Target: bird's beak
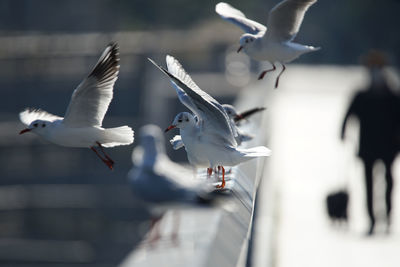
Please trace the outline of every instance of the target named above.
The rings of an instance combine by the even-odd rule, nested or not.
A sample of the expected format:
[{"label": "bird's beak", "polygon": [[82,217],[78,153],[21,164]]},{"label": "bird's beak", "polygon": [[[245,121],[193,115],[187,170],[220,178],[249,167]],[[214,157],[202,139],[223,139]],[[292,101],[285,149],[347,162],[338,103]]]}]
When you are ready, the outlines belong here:
[{"label": "bird's beak", "polygon": [[238,54],[243,48],[243,46],[240,46],[237,51]]},{"label": "bird's beak", "polygon": [[166,133],[167,132],[172,129],[176,128],[176,125],[171,125],[167,128],[166,128],[164,132]]},{"label": "bird's beak", "polygon": [[237,114],[234,118],[235,123],[237,121],[239,121],[245,118],[240,114]]},{"label": "bird's beak", "polygon": [[19,134],[20,134],[20,135],[30,131],[32,130],[28,128],[25,129],[21,130]]}]

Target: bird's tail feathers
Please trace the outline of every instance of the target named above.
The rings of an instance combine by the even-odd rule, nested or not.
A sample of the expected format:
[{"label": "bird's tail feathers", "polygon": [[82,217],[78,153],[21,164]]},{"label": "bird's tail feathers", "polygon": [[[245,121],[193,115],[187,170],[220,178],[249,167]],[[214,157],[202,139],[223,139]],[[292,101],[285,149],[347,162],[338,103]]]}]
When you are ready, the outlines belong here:
[{"label": "bird's tail feathers", "polygon": [[105,129],[104,135],[104,139],[106,139],[101,144],[105,147],[112,147],[122,145],[128,145],[134,142],[134,131],[128,126],[122,126],[120,127]]},{"label": "bird's tail feathers", "polygon": [[256,147],[248,148],[242,149],[244,148],[237,148],[238,151],[242,153],[244,157],[251,157],[249,158],[258,157],[263,157],[270,156],[271,154],[271,150],[268,148],[264,146],[258,146]]},{"label": "bird's tail feathers", "polygon": [[317,51],[321,49],[321,47],[307,46],[308,50],[311,51]]}]

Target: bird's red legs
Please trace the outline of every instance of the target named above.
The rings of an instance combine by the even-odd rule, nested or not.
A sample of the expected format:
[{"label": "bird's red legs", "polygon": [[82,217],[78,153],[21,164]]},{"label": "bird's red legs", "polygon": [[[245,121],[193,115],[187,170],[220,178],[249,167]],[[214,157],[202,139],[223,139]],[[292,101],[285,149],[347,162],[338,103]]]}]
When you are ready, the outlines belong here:
[{"label": "bird's red legs", "polygon": [[286,68],[284,64],[282,64],[282,68],[283,67],[281,71],[278,75],[276,79],[275,88],[276,89],[277,88],[279,83],[279,79],[281,75],[285,70]]},{"label": "bird's red legs", "polygon": [[103,153],[107,160],[109,160],[112,165],[114,164],[114,162],[105,152],[101,144],[102,143],[96,142],[100,148],[102,153]]},{"label": "bird's red legs", "polygon": [[276,70],[276,66],[272,63],[273,68],[271,69],[265,70],[259,75],[258,80],[259,80],[263,79],[266,73]]},{"label": "bird's red legs", "polygon": [[222,171],[222,181],[221,185],[217,185],[216,188],[221,188],[221,189],[225,187],[225,176],[224,178],[225,174],[225,170],[223,166],[219,166],[217,167],[221,167]]},{"label": "bird's red legs", "polygon": [[105,153],[100,143],[98,142],[96,142],[99,146],[103,154],[104,154],[105,158],[103,158],[95,148],[94,146],[90,147],[92,151],[94,151],[99,158],[112,170],[113,168],[114,161]]},{"label": "bird's red legs", "polygon": [[212,176],[213,169],[211,168],[207,168],[207,178],[210,178],[211,174]]}]

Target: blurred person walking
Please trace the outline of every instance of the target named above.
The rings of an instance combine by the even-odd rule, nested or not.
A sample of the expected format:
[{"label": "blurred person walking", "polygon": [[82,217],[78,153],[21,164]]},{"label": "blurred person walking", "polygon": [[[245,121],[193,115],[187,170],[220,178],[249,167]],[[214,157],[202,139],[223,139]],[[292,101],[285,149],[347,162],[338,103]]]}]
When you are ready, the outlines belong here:
[{"label": "blurred person walking", "polygon": [[392,164],[399,149],[400,139],[400,97],[392,91],[388,84],[383,70],[387,63],[387,59],[383,53],[372,49],[363,59],[363,64],[368,68],[370,77],[370,83],[366,90],[362,90],[356,93],[348,109],[343,122],[341,132],[341,139],[344,140],[345,136],[345,130],[348,119],[351,115],[355,115],[359,121],[359,148],[358,155],[364,163],[367,206],[370,224],[367,234],[370,235],[374,234],[375,221],[373,202],[373,167],[377,160],[382,160],[385,166],[386,191],[385,195],[387,232],[389,232],[391,219],[393,179],[392,174]]}]

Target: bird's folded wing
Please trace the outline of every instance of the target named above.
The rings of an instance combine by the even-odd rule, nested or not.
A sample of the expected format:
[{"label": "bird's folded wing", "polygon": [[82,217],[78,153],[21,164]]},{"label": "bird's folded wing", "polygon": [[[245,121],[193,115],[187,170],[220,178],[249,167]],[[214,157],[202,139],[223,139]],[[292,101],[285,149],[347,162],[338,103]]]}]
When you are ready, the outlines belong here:
[{"label": "bird's folded wing", "polygon": [[21,112],[20,111],[19,117],[21,121],[24,125],[29,126],[33,121],[38,120],[44,120],[53,122],[53,121],[57,120],[61,120],[64,118],[49,113],[45,111],[38,109],[30,109],[28,108]]},{"label": "bird's folded wing", "polygon": [[184,147],[184,144],[180,135],[176,135],[169,141],[172,146],[174,150],[178,150],[183,147]]},{"label": "bird's folded wing", "polygon": [[268,27],[267,38],[271,38],[278,41],[288,41],[293,40],[298,32],[304,17],[304,15],[308,8],[318,0],[285,0],[276,5],[269,13],[267,25]]},{"label": "bird's folded wing", "polygon": [[101,126],[104,117],[113,96],[113,87],[118,76],[119,70],[119,55],[117,43],[112,43],[106,48],[92,71],[88,76],[74,91],[65,115],[64,122],[67,125],[71,127],[97,126]]},{"label": "bird's folded wing", "polygon": [[246,33],[255,34],[259,34],[260,32],[264,33],[267,29],[267,27],[255,21],[249,19],[239,10],[233,7],[226,3],[222,2],[221,2],[216,5],[215,10],[222,18],[238,26],[243,29]]}]

